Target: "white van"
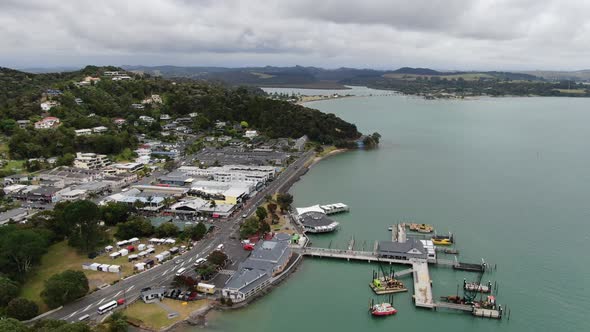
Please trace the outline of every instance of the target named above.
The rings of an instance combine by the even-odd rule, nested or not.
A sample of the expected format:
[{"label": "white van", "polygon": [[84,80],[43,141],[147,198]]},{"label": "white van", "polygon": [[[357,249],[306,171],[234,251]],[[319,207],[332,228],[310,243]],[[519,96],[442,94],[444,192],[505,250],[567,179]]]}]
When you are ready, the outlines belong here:
[{"label": "white van", "polygon": [[196,260],[194,264],[195,267],[197,267],[201,265],[206,262],[206,259],[202,258],[200,258]]},{"label": "white van", "polygon": [[83,321],[89,319],[90,316],[88,315],[90,314],[86,314],[78,318],[78,321]]},{"label": "white van", "polygon": [[219,244],[217,247],[217,250],[222,251],[224,249],[224,245],[223,244]]},{"label": "white van", "polygon": [[181,267],[178,271],[177,269],[176,276],[180,276],[184,273],[186,272],[186,268],[184,266],[182,269]]}]

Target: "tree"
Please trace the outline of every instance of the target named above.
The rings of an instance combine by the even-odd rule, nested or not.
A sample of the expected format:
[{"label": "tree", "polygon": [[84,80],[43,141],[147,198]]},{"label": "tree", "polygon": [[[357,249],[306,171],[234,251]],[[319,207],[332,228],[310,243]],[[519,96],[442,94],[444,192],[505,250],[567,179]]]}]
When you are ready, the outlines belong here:
[{"label": "tree", "polygon": [[283,212],[288,210],[290,206],[293,202],[293,197],[291,194],[285,193],[279,193],[277,196],[277,202]]},{"label": "tree", "polygon": [[15,319],[11,318],[7,318],[5,319],[0,319],[0,331],[3,332],[29,332],[29,330],[26,325]]},{"label": "tree", "polygon": [[256,209],[256,215],[260,221],[264,221],[264,220],[268,215],[267,211],[264,207],[260,206]]},{"label": "tree", "polygon": [[265,234],[271,231],[270,226],[267,222],[263,221],[261,221],[260,224],[259,230],[258,230],[260,234]]},{"label": "tree", "polygon": [[52,234],[31,229],[18,229],[13,226],[3,226],[0,238],[0,269],[8,274],[23,277],[31,269],[33,265],[39,263],[42,256],[47,251],[50,241],[48,241]]},{"label": "tree", "polygon": [[167,161],[166,161],[163,167],[166,171],[170,172],[174,170],[176,168],[176,164],[175,161],[171,160]]},{"label": "tree", "polygon": [[224,266],[228,258],[226,254],[221,251],[217,250],[215,250],[207,257],[207,261],[212,264],[219,267],[220,266]]},{"label": "tree", "polygon": [[127,204],[115,202],[110,202],[100,207],[100,215],[102,220],[108,225],[112,226],[127,220],[131,211],[130,207]]},{"label": "tree", "polygon": [[206,280],[210,278],[216,271],[216,267],[214,265],[207,263],[200,265],[195,271],[202,277],[202,278]]},{"label": "tree", "polygon": [[269,214],[274,215],[276,212],[277,208],[277,204],[270,202],[267,206],[267,210],[271,213]]},{"label": "tree", "polygon": [[243,238],[247,238],[257,233],[259,229],[259,225],[260,223],[258,219],[254,217],[249,217],[240,227],[240,237]]},{"label": "tree", "polygon": [[24,298],[14,298],[7,304],[6,308],[6,312],[7,316],[20,320],[27,320],[32,318],[38,315],[39,311],[38,305],[34,302]]},{"label": "tree", "polygon": [[64,219],[66,224],[70,227],[69,242],[70,245],[88,253],[92,252],[100,244],[104,242],[106,235],[104,228],[99,224],[100,212],[96,204],[88,200],[81,200],[70,203],[64,210]]},{"label": "tree", "polygon": [[174,237],[178,235],[179,231],[178,227],[177,226],[170,222],[165,222],[156,228],[156,235],[159,237]]},{"label": "tree", "polygon": [[192,239],[190,240],[196,241],[200,240],[204,237],[207,232],[207,227],[201,222],[194,226],[186,226],[183,232],[186,237]]},{"label": "tree", "polygon": [[6,277],[0,277],[0,307],[6,306],[10,301],[18,296],[19,292],[19,287],[17,283],[10,279]]},{"label": "tree", "polygon": [[110,332],[127,332],[128,330],[128,325],[126,320],[126,316],[120,311],[116,311],[109,317],[105,323],[106,324],[108,329],[107,331]]},{"label": "tree", "polygon": [[249,125],[247,121],[241,121],[240,124],[241,127],[244,128],[245,128],[249,127]]},{"label": "tree", "polygon": [[89,289],[88,280],[84,273],[80,271],[67,270],[61,273],[55,274],[45,281],[45,287],[41,294],[41,296],[46,304],[51,308],[55,308],[59,306],[72,302],[74,300],[86,295]]},{"label": "tree", "polygon": [[117,231],[115,234],[115,237],[120,240],[129,239],[135,237],[143,237],[152,235],[154,232],[154,228],[149,220],[143,217],[139,216],[135,216],[128,221],[123,223],[118,224]]}]

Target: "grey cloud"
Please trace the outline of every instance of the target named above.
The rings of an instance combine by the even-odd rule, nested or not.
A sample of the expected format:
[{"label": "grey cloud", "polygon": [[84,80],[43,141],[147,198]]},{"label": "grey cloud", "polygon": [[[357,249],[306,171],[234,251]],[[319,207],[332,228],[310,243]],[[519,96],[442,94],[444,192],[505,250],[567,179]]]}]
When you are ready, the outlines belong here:
[{"label": "grey cloud", "polygon": [[180,0],[106,0],[102,1],[74,0],[2,0],[0,6],[0,65],[23,66],[83,64],[87,61],[104,64],[252,65],[289,65],[354,66],[388,68],[406,65],[464,69],[477,68],[491,68],[584,67],[590,40],[590,3],[577,1],[499,0],[369,0],[275,1],[253,0],[200,1]]}]

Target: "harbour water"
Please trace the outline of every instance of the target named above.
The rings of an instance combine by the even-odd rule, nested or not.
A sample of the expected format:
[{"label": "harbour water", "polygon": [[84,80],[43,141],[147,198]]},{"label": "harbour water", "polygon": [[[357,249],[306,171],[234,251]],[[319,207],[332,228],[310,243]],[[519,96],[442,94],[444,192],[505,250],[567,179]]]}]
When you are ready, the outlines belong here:
[{"label": "harbour water", "polygon": [[[306,105],[337,115],[358,125],[360,131],[367,133],[378,131],[383,136],[379,150],[355,151],[333,156],[314,166],[292,189],[296,207],[321,203],[343,202],[350,206],[350,213],[333,216],[342,226],[336,233],[312,236],[313,245],[346,248],[350,236],[355,235],[357,248],[372,248],[373,241],[391,237],[387,229],[393,222],[410,221],[433,224],[439,232],[451,231],[455,234],[461,260],[475,262],[484,258],[493,265],[497,263],[497,270],[484,276],[484,281],[490,280],[499,282],[497,300],[511,310],[510,320],[499,321],[477,318],[458,312],[415,309],[411,300],[411,275],[402,279],[409,286],[410,292],[394,295],[394,305],[398,310],[397,316],[375,320],[367,312],[369,298],[375,298],[367,284],[376,265],[319,259],[306,259],[296,273],[269,294],[244,309],[212,315],[208,329],[219,331],[376,331],[391,330],[422,331],[589,331],[590,261],[587,254],[590,250],[590,155],[587,150],[590,139],[590,100],[571,98],[485,98],[470,100],[427,100],[399,95],[348,98],[310,103]],[[464,278],[475,278],[476,274],[431,267],[434,297],[455,295]]]}]

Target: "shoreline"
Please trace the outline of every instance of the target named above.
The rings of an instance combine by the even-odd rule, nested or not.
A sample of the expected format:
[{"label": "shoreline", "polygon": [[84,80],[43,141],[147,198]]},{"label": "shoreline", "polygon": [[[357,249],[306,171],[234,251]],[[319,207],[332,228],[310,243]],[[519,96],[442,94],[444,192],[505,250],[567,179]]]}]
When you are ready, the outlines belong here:
[{"label": "shoreline", "polygon": [[[226,311],[239,310],[248,306],[255,302],[262,297],[273,291],[277,287],[284,282],[296,272],[303,260],[301,255],[294,264],[289,269],[285,274],[280,276],[278,281],[262,291],[248,302],[232,307],[218,306],[215,301],[210,303],[205,307],[191,313],[188,317],[158,331],[161,332],[173,332],[180,328],[193,327],[197,327],[202,328],[207,326],[207,323],[211,315],[216,314],[220,314]],[[323,155],[314,157],[308,165],[304,167],[308,170],[321,161],[329,157],[346,152],[350,151],[350,149],[342,148],[340,149],[335,149]],[[139,331],[154,332],[156,331],[143,327],[135,326]]]}]

